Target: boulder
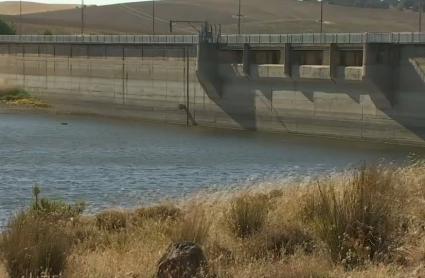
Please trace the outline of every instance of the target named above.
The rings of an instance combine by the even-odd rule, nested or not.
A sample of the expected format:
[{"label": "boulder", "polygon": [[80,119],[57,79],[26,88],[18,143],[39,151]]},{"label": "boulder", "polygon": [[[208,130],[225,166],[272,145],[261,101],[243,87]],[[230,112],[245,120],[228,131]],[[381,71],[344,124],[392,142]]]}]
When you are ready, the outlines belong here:
[{"label": "boulder", "polygon": [[202,250],[199,246],[194,243],[190,242],[184,242],[180,243],[171,244],[168,248],[166,252],[158,262],[157,278],[182,278],[205,277],[207,273],[207,261]]}]

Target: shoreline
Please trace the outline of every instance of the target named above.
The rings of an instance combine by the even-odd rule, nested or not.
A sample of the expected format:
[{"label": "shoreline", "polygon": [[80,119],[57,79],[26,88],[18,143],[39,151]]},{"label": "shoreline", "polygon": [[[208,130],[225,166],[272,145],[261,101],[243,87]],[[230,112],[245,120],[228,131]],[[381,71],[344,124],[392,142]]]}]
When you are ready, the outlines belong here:
[{"label": "shoreline", "polygon": [[[386,140],[375,138],[360,138],[353,136],[337,136],[326,134],[312,134],[296,132],[288,132],[257,130],[249,130],[230,127],[219,127],[215,125],[201,125],[203,126],[191,125],[187,126],[179,121],[174,121],[144,118],[143,115],[137,115],[137,107],[131,107],[115,104],[84,102],[80,101],[66,104],[62,102],[43,100],[49,107],[37,107],[29,105],[24,105],[0,103],[0,114],[15,114],[13,113],[26,114],[53,115],[65,116],[68,115],[85,117],[83,116],[98,118],[125,121],[129,121],[135,123],[145,123],[158,125],[184,127],[191,128],[199,128],[209,130],[214,130],[235,132],[254,133],[277,135],[305,138],[316,138],[325,140],[350,143],[350,142],[391,145],[389,146],[411,147],[425,150],[425,141],[421,142],[400,140],[390,139],[392,140]],[[118,109],[123,109],[123,115],[119,115],[115,112],[109,112]]]}]

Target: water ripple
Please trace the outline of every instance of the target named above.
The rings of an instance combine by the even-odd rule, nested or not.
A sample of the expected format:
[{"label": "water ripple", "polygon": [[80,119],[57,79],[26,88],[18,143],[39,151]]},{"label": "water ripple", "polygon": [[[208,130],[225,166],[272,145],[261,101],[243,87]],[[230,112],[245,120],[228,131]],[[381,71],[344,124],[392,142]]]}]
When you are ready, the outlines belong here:
[{"label": "water ripple", "polygon": [[[28,204],[31,198],[31,188],[36,184],[41,185],[44,195],[69,201],[84,200],[89,204],[89,213],[113,206],[130,207],[140,204],[146,204],[167,198],[183,198],[199,192],[211,192],[217,190],[292,180],[309,178],[341,169],[367,161],[387,160],[401,162],[412,152],[423,154],[422,150],[387,145],[332,141],[313,138],[262,134],[247,132],[234,132],[195,128],[190,129],[94,118],[69,116],[22,115],[2,115],[0,119],[0,225],[4,225],[8,217]],[[64,127],[60,122],[68,122]]]}]

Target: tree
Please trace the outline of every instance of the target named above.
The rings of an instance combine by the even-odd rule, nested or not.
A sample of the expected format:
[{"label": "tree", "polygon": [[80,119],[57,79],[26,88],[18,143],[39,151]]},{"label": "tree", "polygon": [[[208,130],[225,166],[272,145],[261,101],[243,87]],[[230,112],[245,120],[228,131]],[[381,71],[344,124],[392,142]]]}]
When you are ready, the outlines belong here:
[{"label": "tree", "polygon": [[2,19],[0,19],[0,35],[15,35],[16,33],[15,28],[7,23]]}]

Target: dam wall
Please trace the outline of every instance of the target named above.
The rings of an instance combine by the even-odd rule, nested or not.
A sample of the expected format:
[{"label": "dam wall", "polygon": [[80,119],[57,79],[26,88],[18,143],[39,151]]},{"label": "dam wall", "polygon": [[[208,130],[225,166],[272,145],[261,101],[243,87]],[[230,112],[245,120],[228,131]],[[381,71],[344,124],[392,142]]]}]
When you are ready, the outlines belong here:
[{"label": "dam wall", "polygon": [[[184,45],[104,44],[89,44],[67,43],[57,44],[17,43],[17,44],[0,44],[0,77],[2,84],[6,87],[17,87],[26,89],[32,94],[71,112],[94,113],[126,117],[135,117],[180,123],[186,122],[186,114],[183,109],[187,104],[187,99],[195,101],[197,86],[188,83],[193,83],[199,86],[196,80],[197,49],[195,45]],[[189,99],[186,94],[191,94]]]},{"label": "dam wall", "polygon": [[323,34],[220,36],[216,37],[182,36],[4,36],[0,39],[0,86],[22,88],[52,104],[60,112],[86,113],[153,120],[180,124],[304,134],[375,140],[411,144],[425,145],[425,34],[413,33],[389,33],[380,35],[360,34]]}]

